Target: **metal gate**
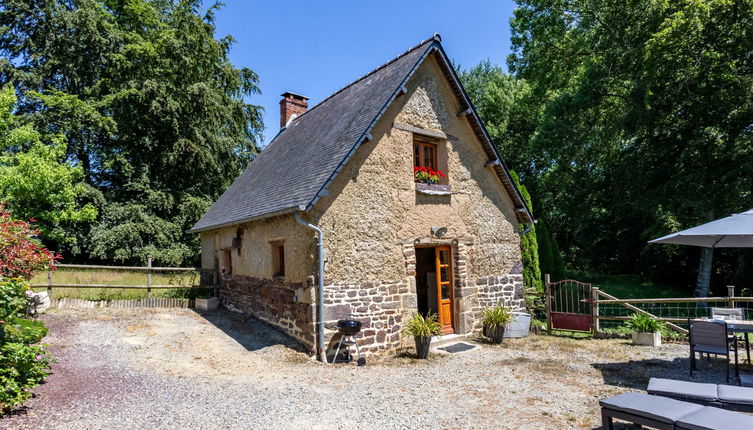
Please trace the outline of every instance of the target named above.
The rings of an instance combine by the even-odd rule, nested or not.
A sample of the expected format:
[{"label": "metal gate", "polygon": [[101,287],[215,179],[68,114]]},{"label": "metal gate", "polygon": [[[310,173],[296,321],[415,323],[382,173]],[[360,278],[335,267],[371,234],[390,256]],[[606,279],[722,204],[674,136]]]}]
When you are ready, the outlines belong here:
[{"label": "metal gate", "polygon": [[550,282],[547,275],[546,280],[546,303],[549,329],[558,329],[584,331],[592,331],[592,313],[591,306],[593,301],[591,284],[581,282],[573,280],[564,280],[556,282]]}]

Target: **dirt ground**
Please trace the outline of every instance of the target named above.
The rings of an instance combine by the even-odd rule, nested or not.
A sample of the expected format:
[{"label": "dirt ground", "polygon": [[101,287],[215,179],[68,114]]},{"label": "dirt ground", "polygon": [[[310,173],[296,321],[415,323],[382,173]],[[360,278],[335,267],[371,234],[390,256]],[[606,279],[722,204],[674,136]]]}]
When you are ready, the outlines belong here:
[{"label": "dirt ground", "polygon": [[[34,390],[35,396],[26,406],[0,421],[0,429],[223,429],[227,428],[388,429],[397,428],[600,429],[598,400],[623,392],[644,390],[651,376],[688,379],[687,344],[671,344],[655,348],[630,345],[627,340],[598,340],[545,336],[506,340],[501,347],[471,340],[480,347],[460,354],[434,353],[429,361],[415,360],[408,354],[369,358],[364,368],[351,364],[325,365],[296,350],[284,336],[258,321],[223,311],[203,315],[188,309],[122,310],[55,310],[42,317],[50,328],[46,341],[58,361],[46,383]],[[722,360],[703,361],[694,380],[721,383],[725,377]]]}]

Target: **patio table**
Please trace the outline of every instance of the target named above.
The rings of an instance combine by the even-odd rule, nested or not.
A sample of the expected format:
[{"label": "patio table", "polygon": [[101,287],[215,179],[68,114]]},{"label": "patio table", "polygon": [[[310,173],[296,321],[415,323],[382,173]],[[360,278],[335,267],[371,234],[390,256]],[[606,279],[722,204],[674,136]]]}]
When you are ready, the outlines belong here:
[{"label": "patio table", "polygon": [[753,332],[753,320],[737,320],[733,321],[727,320],[727,331],[730,333],[744,333],[748,364],[751,364],[751,359],[750,354],[748,334]]}]

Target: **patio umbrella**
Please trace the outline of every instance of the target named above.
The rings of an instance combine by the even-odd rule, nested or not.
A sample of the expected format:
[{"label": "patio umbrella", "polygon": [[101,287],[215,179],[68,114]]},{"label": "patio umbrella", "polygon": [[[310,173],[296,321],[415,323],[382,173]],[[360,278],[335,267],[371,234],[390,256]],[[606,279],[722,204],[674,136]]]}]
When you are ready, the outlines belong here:
[{"label": "patio umbrella", "polygon": [[696,246],[712,248],[753,248],[753,209],[747,211],[717,220],[659,238],[649,241],[649,243],[676,244]]}]

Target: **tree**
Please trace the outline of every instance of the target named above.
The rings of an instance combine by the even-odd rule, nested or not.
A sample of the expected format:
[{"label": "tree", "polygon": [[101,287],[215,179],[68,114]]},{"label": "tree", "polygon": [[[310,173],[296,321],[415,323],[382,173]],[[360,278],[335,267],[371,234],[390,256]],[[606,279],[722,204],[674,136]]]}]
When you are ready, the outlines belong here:
[{"label": "tree", "polygon": [[[542,291],[542,275],[540,267],[539,250],[536,227],[535,225],[521,224],[519,227],[522,234],[520,243],[523,263],[524,268],[523,271],[524,282],[527,287]],[[511,170],[511,175],[529,209],[533,211],[531,197],[525,186],[521,184],[517,173]]]},{"label": "tree", "polygon": [[[607,2],[544,0],[520,1],[512,22],[513,53],[508,63],[515,77],[526,81],[541,113],[528,145],[540,154],[534,178],[525,179],[540,208],[574,268],[616,272],[639,273],[667,262],[675,264],[677,277],[689,265],[688,258],[698,258],[697,250],[681,248],[658,252],[646,240],[705,221],[709,214],[729,214],[748,208],[753,179],[748,173],[753,165],[753,84],[753,1],[685,0],[670,2]],[[708,289],[708,283],[698,290],[702,296]]]},{"label": "tree", "polygon": [[62,226],[72,223],[93,221],[98,214],[94,206],[88,203],[81,205],[80,199],[86,192],[86,186],[82,183],[83,173],[80,167],[71,165],[65,161],[65,144],[61,136],[53,136],[47,144],[42,141],[42,135],[29,124],[21,124],[13,111],[17,100],[13,88],[9,86],[0,91],[0,201],[4,201],[8,209],[19,219],[35,219],[45,240],[63,243],[77,240],[74,236],[67,234]]},{"label": "tree", "polygon": [[537,119],[536,105],[530,100],[530,88],[524,80],[518,79],[504,72],[502,68],[486,60],[467,70],[457,70],[467,92],[479,114],[486,128],[505,161],[525,179],[535,173],[536,155],[529,145],[530,136],[535,130]]},{"label": "tree", "polygon": [[[67,158],[82,169],[84,181],[102,194],[100,199],[93,199],[101,214],[95,225],[70,229],[84,243],[82,251],[102,260],[145,261],[149,253],[160,261],[178,264],[197,258],[198,238],[185,232],[254,157],[262,128],[260,107],[246,103],[243,98],[258,93],[258,77],[251,69],[234,67],[227,56],[234,40],[230,37],[215,39],[214,15],[219,6],[215,4],[202,13],[200,0],[136,0],[125,2],[109,0],[51,1],[7,0],[0,10],[0,52],[9,60],[0,65],[0,82],[11,82],[23,94],[18,111],[45,134],[65,136]],[[111,228],[121,222],[141,224],[137,240],[132,231]],[[62,247],[63,252],[73,255],[76,250]]]}]

